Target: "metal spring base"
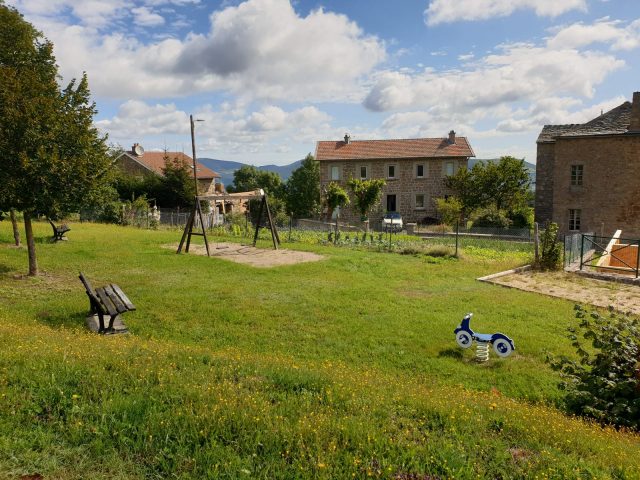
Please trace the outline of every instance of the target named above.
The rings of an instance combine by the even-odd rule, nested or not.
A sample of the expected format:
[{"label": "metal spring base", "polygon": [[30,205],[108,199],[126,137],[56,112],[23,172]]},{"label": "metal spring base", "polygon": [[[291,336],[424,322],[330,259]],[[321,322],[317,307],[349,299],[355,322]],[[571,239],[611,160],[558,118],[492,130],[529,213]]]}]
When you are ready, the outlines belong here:
[{"label": "metal spring base", "polygon": [[477,342],[476,353],[476,361],[481,362],[485,362],[489,360],[489,354],[490,344],[486,342]]}]

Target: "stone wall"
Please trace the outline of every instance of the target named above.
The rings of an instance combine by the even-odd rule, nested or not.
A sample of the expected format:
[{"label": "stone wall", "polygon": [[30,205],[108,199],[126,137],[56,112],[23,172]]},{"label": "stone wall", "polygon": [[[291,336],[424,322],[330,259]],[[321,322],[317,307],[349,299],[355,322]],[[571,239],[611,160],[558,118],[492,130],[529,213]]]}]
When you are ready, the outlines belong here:
[{"label": "stone wall", "polygon": [[136,177],[142,177],[152,172],[148,169],[132,159],[126,155],[121,155],[117,160],[117,164],[121,170],[129,175]]},{"label": "stone wall", "polygon": [[535,204],[535,221],[542,225],[552,220],[553,206],[553,175],[555,152],[555,143],[538,143],[537,148],[536,177]]},{"label": "stone wall", "polygon": [[[622,230],[621,238],[640,238],[640,134],[629,134],[605,135],[594,137],[572,138],[558,138],[555,145],[555,161],[553,167],[553,221],[558,223],[561,235],[569,233],[569,209],[581,209],[581,231],[611,237],[618,228]],[[571,186],[571,165],[583,165],[583,186]]]},{"label": "stone wall", "polygon": [[[348,192],[347,181],[352,178],[360,178],[360,167],[367,167],[368,179],[375,178],[383,178],[386,182],[380,204],[370,212],[369,217],[372,228],[377,228],[386,210],[387,195],[396,195],[396,210],[402,215],[404,223],[421,221],[426,217],[436,217],[437,213],[434,199],[454,193],[444,186],[445,169],[447,163],[452,162],[455,172],[460,168],[467,168],[467,159],[454,158],[425,159],[339,160],[324,160],[320,162],[320,176],[321,190],[331,181],[331,166],[339,166],[340,178],[338,182]],[[352,222],[360,222],[360,217],[350,205],[341,212],[341,219]],[[396,178],[387,178],[387,169],[389,165],[396,165]],[[423,208],[416,206],[416,194],[425,195]],[[424,177],[419,179],[416,175],[417,165],[424,165]]]}]

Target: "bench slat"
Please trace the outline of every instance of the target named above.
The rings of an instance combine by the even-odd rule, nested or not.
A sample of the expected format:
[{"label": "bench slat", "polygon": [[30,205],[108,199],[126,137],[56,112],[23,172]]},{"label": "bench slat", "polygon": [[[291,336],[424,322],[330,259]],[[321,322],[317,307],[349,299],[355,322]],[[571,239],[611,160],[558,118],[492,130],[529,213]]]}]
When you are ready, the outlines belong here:
[{"label": "bench slat", "polygon": [[128,298],[120,288],[119,286],[115,284],[111,284],[111,286],[113,290],[117,295],[129,311],[137,310],[135,306]]},{"label": "bench slat", "polygon": [[113,288],[113,285],[109,285],[104,287],[105,292],[116,308],[119,313],[123,313],[129,311],[127,307],[122,301]]},{"label": "bench slat", "polygon": [[97,295],[106,309],[109,315],[116,315],[119,313],[116,307],[103,288],[99,288],[95,291]]}]

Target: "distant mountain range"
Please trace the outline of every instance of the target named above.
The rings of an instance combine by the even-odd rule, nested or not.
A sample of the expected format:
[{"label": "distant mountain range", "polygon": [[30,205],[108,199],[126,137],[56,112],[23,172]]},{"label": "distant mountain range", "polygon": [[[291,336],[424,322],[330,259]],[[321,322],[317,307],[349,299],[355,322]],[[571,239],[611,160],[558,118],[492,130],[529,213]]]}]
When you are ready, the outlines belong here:
[{"label": "distant mountain range", "polygon": [[[233,174],[235,171],[243,166],[248,165],[240,162],[221,160],[208,158],[198,158],[198,161],[207,167],[213,170],[221,175],[221,182],[226,186],[233,183]],[[303,160],[299,160],[290,164],[282,166],[276,165],[257,166],[258,169],[274,172],[279,174],[283,181],[287,181],[293,170],[297,169],[301,164]]]},{"label": "distant mountain range", "polygon": [[[238,162],[214,159],[210,158],[200,158],[197,160],[207,167],[213,170],[221,175],[221,182],[226,186],[233,183],[233,173],[238,169],[248,164]],[[282,166],[276,165],[268,165],[256,167],[259,169],[274,172],[279,174],[283,181],[287,180],[293,171],[301,165],[302,159],[290,164]],[[528,170],[532,184],[535,184],[536,165],[525,161],[525,165]],[[469,159],[469,168],[471,168],[478,162],[496,161],[499,159]]]}]

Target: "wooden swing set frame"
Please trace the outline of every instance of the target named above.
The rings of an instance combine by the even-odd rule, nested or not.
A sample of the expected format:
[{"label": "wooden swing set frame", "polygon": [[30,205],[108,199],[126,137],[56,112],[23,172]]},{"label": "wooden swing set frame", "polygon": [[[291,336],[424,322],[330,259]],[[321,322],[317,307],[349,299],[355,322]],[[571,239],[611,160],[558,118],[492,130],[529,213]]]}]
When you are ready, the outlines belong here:
[{"label": "wooden swing set frame", "polygon": [[[270,211],[266,193],[261,188],[251,192],[242,192],[231,194],[222,194],[204,195],[196,196],[194,206],[188,219],[179,245],[176,253],[180,254],[186,239],[185,253],[188,253],[192,235],[203,236],[207,255],[211,257],[209,244],[203,220],[202,210],[200,204],[202,200],[212,201],[215,207],[218,201],[233,200],[248,200],[261,199],[252,246],[256,245],[262,221],[262,217],[265,210],[267,215],[268,225],[263,226],[270,229],[273,243],[274,250],[277,250],[281,242],[277,230]],[[200,232],[194,231],[196,216],[198,216],[200,223]]]}]

